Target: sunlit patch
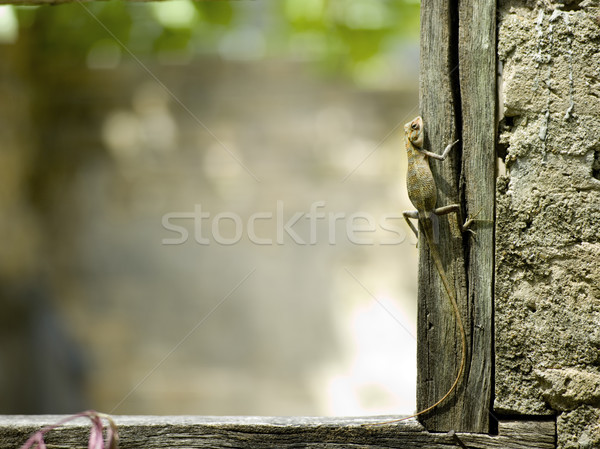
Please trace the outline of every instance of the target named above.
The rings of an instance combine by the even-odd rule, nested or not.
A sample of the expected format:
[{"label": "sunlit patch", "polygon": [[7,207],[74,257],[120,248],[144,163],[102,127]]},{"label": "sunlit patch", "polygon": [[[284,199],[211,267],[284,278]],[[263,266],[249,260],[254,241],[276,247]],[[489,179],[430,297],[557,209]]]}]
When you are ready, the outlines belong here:
[{"label": "sunlit patch", "polygon": [[103,141],[118,162],[127,162],[145,155],[153,157],[168,153],[176,149],[178,129],[175,120],[170,111],[168,105],[170,97],[161,86],[153,82],[149,82],[137,87],[132,96],[132,110],[115,110],[108,115],[103,124],[102,135]]},{"label": "sunlit patch", "polygon": [[352,310],[349,322],[350,340],[346,343],[350,351],[349,362],[329,377],[327,392],[327,413],[335,415],[400,414],[411,414],[415,407],[416,361],[416,345],[414,325],[404,311],[400,309],[396,301],[389,297],[381,296],[378,301],[372,300],[356,307]]},{"label": "sunlit patch", "polygon": [[321,20],[325,10],[325,4],[323,0],[285,0],[285,8],[286,16],[295,21],[305,20],[306,21],[314,21]]},{"label": "sunlit patch", "polygon": [[177,126],[173,117],[168,108],[169,96],[161,86],[153,82],[148,82],[140,86],[134,93],[132,100],[133,106],[140,120],[140,131],[145,147],[152,150],[156,153],[168,153],[176,148],[177,132]]},{"label": "sunlit patch", "polygon": [[371,30],[380,29],[391,25],[391,16],[385,3],[381,2],[366,0],[356,0],[349,3],[340,2],[336,12],[337,20],[343,23],[348,27],[352,29],[366,29]]},{"label": "sunlit patch", "polygon": [[139,120],[134,113],[127,111],[120,110],[112,113],[107,117],[103,125],[102,134],[103,141],[117,160],[130,159],[139,155],[142,149],[141,145]]},{"label": "sunlit patch", "polygon": [[18,21],[16,16],[14,12],[14,8],[9,5],[2,5],[0,8],[0,43],[14,43],[18,36]]},{"label": "sunlit patch", "polygon": [[191,28],[199,19],[197,11],[190,0],[173,0],[166,2],[154,2],[150,4],[151,10],[156,20],[162,25],[169,28]]}]

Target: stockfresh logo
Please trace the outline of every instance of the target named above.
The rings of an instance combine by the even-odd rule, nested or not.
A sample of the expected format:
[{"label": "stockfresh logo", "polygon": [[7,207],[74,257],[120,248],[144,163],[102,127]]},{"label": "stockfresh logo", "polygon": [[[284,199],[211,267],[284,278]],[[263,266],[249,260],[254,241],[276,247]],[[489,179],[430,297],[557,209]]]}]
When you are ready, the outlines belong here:
[{"label": "stockfresh logo", "polygon": [[277,200],[275,211],[257,211],[245,217],[234,211],[223,211],[212,213],[204,209],[201,204],[196,204],[192,212],[170,212],[162,215],[162,227],[168,233],[162,240],[162,245],[180,245],[193,242],[200,245],[216,244],[229,246],[237,244],[244,238],[256,245],[314,245],[325,242],[330,245],[348,242],[355,245],[398,245],[406,241],[406,234],[401,227],[403,219],[402,213],[383,214],[377,217],[370,213],[362,211],[352,212],[327,211],[326,201],[314,201],[306,211],[287,211],[283,200]]}]

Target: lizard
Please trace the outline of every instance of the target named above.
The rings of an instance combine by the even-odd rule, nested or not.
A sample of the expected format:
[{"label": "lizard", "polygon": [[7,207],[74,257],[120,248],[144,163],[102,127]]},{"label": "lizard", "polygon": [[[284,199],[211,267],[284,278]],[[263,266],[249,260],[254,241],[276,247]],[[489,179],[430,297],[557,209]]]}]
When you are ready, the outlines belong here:
[{"label": "lizard", "polygon": [[420,223],[430,250],[431,257],[441,279],[452,306],[459,330],[462,350],[460,366],[456,377],[450,389],[436,402],[432,405],[411,416],[378,424],[387,424],[410,419],[429,412],[444,402],[456,388],[463,374],[466,360],[466,337],[464,327],[457,304],[455,289],[451,286],[443,266],[437,246],[437,236],[433,221],[437,219],[437,216],[455,213],[459,229],[463,232],[470,231],[469,228],[474,220],[469,219],[463,225],[460,204],[454,204],[436,208],[437,195],[435,182],[429,164],[429,158],[444,161],[458,140],[448,145],[441,155],[423,149],[424,135],[422,118],[418,116],[410,122],[404,125],[405,137],[405,143],[408,161],[407,176],[407,189],[409,197],[413,205],[417,210],[403,212],[403,216],[414,234],[418,237],[418,230],[409,219],[417,219]]}]

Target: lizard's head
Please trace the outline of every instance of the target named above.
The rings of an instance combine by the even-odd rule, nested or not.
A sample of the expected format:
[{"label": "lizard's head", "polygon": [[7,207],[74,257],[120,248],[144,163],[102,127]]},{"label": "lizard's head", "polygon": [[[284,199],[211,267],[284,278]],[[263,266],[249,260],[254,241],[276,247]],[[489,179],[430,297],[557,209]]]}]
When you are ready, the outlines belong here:
[{"label": "lizard's head", "polygon": [[407,139],[415,146],[420,148],[423,144],[423,122],[421,117],[418,116],[410,122],[404,125],[405,134]]}]

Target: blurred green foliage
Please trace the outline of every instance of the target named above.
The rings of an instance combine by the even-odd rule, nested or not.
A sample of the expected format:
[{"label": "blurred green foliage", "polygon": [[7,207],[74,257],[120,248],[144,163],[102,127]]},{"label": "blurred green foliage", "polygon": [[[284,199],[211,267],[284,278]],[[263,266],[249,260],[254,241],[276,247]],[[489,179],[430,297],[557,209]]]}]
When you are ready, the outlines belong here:
[{"label": "blurred green foliage", "polygon": [[392,54],[407,40],[417,40],[419,27],[419,3],[415,0],[296,0],[260,1],[248,0],[226,1],[205,1],[177,0],[148,3],[126,2],[113,0],[105,2],[74,3],[57,6],[14,7],[21,32],[34,36],[39,49],[52,59],[70,58],[74,63],[78,60],[92,65],[114,63],[131,56],[130,52],[141,58],[158,57],[161,62],[184,64],[197,55],[214,55],[233,60],[249,60],[277,57],[313,62],[330,71],[349,75],[370,65],[375,67],[377,60]]}]

